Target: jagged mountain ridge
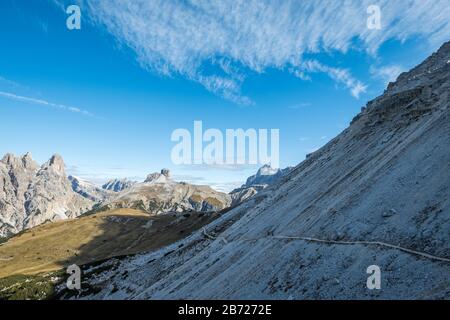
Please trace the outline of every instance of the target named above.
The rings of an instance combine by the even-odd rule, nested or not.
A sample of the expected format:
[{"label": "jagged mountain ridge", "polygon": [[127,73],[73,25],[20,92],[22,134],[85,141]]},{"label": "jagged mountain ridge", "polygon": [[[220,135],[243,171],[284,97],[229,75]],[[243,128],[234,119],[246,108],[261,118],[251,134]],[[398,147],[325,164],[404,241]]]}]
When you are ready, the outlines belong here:
[{"label": "jagged mountain ridge", "polygon": [[[144,182],[140,183],[126,179],[115,179],[108,182],[101,187],[75,176],[70,175],[66,177],[64,160],[58,155],[54,155],[47,163],[40,166],[32,159],[31,154],[28,153],[21,157],[16,157],[11,154],[6,154],[0,163],[1,185],[3,192],[0,198],[0,236],[8,236],[43,223],[76,217],[90,210],[95,206],[103,210],[118,208],[136,208],[144,210],[152,214],[159,214],[167,212],[197,211],[201,212],[221,210],[231,205],[236,205],[250,198],[285,175],[291,168],[274,170],[268,165],[261,167],[254,176],[249,177],[246,183],[239,189],[234,190],[230,195],[218,192],[207,186],[194,186],[184,183],[177,183],[170,179],[170,170],[164,169],[159,173],[149,174]],[[69,185],[72,189],[79,197],[70,192]]]},{"label": "jagged mountain ridge", "polygon": [[[116,191],[106,188],[101,188],[91,182],[87,181],[75,176],[69,175],[67,179],[71,182],[72,190],[79,194],[83,197],[88,199],[96,203],[104,202],[110,200],[116,196]],[[118,181],[120,180],[115,180]]]},{"label": "jagged mountain ridge", "polygon": [[136,181],[129,180],[125,178],[126,179],[116,179],[110,180],[103,185],[102,186],[103,189],[109,191],[120,192],[131,187],[132,186],[138,182]]},{"label": "jagged mountain ridge", "polygon": [[268,186],[274,184],[284,176],[288,174],[293,167],[289,167],[284,169],[274,169],[268,164],[261,167],[255,175],[249,177],[246,182],[241,188],[260,186]]},{"label": "jagged mountain ridge", "polygon": [[207,186],[196,186],[185,183],[179,183],[171,180],[169,170],[164,169],[159,173],[155,173],[148,175],[145,181],[141,183],[117,179],[101,188],[89,182],[74,176],[66,176],[64,160],[58,155],[52,156],[50,160],[41,166],[32,160],[31,155],[28,153],[20,158],[8,153],[0,162],[0,236],[7,237],[26,229],[34,227],[46,222],[50,222],[77,217],[92,210],[102,211],[120,208],[129,208],[142,210],[150,214],[155,215],[170,212],[182,212],[187,211],[210,212],[222,210],[231,204],[231,197],[224,193],[218,192]]},{"label": "jagged mountain ridge", "polygon": [[49,161],[40,166],[32,159],[31,154],[28,153],[21,157],[17,157],[11,154],[6,154],[0,162],[0,236],[8,236],[48,221],[55,221],[75,217],[91,209],[94,202],[74,192],[65,172],[65,165],[62,158],[58,155],[52,156]]},{"label": "jagged mountain ridge", "polygon": [[284,169],[276,169],[272,168],[270,164],[266,164],[259,169],[255,175],[250,176],[247,180],[245,184],[238,188],[231,191],[230,195],[232,199],[232,206],[237,205],[249,199],[255,195],[259,192],[274,184],[278,182],[292,170],[292,167],[288,167]]},{"label": "jagged mountain ridge", "polygon": [[[108,261],[98,267],[104,271],[85,281],[98,292],[83,295],[88,299],[353,299],[449,299],[450,292],[450,150],[447,146],[450,135],[450,41],[436,53],[410,72],[402,74],[380,97],[370,102],[343,132],[292,170],[276,184],[266,189],[248,201],[233,209],[191,237],[159,251],[118,261]],[[367,276],[366,269],[372,265],[379,265],[382,271],[382,290],[368,290],[366,286]],[[129,276],[123,277],[125,270]]]}]

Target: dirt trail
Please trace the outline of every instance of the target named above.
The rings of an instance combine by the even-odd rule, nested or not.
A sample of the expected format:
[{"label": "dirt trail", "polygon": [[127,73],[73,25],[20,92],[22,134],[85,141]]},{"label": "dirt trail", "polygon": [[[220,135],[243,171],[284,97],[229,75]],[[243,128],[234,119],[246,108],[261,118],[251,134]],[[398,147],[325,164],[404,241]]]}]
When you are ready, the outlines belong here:
[{"label": "dirt trail", "polygon": [[[369,245],[385,247],[398,250],[414,255],[420,256],[429,259],[443,262],[450,263],[450,258],[441,257],[437,256],[427,253],[418,251],[387,243],[379,241],[346,241],[328,240],[309,237],[293,236],[284,236],[272,236],[249,239],[239,239],[234,241],[256,241],[269,238],[283,240],[297,240],[327,244],[348,245]],[[204,235],[211,240],[215,240],[217,239],[222,241],[225,243],[229,243],[230,241],[223,237],[216,237],[208,233],[204,227],[202,230]]]}]

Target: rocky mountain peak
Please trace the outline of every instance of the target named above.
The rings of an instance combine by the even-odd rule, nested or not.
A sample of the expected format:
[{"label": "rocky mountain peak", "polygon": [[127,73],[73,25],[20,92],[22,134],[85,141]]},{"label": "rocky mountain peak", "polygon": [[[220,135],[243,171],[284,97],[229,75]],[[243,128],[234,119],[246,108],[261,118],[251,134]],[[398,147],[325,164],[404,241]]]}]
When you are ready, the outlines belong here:
[{"label": "rocky mountain peak", "polygon": [[147,183],[164,183],[170,181],[171,181],[170,174],[170,170],[166,169],[162,169],[160,173],[154,172],[156,173],[149,174],[144,182]]},{"label": "rocky mountain peak", "polygon": [[104,210],[111,210],[119,208],[132,208],[141,210],[153,215],[168,213],[191,211],[202,212],[212,212],[221,210],[227,207],[231,204],[231,197],[227,194],[216,191],[208,186],[193,185],[186,183],[178,183],[170,179],[170,174],[169,170],[163,169],[160,173],[156,172],[149,175],[143,183],[137,183],[123,192],[119,193],[116,197],[99,209]]},{"label": "rocky mountain peak", "polygon": [[116,179],[110,180],[103,185],[102,184],[102,189],[116,192],[120,192],[124,190],[129,188],[135,184],[136,184],[136,181],[132,181],[125,178],[126,179]]},{"label": "rocky mountain peak", "polygon": [[58,174],[65,175],[65,164],[63,159],[60,155],[56,154],[55,153],[42,167],[42,169],[50,169],[54,171],[54,172]]},{"label": "rocky mountain peak", "polygon": [[267,186],[273,184],[283,176],[289,172],[291,168],[282,169],[278,169],[272,168],[270,164],[266,164],[259,169],[255,175],[251,176],[247,179],[246,184],[241,187],[253,187],[259,185],[263,185]]},{"label": "rocky mountain peak", "polygon": [[51,166],[65,166],[65,164],[63,159],[59,154],[55,154],[50,158],[49,162]]},{"label": "rocky mountain peak", "polygon": [[22,161],[24,162],[28,162],[33,160],[32,157],[31,153],[29,152],[25,153],[22,157]]},{"label": "rocky mountain peak", "polygon": [[34,161],[30,152],[27,152],[26,154],[22,156],[22,160],[21,158],[24,167],[28,169],[37,170],[38,166],[38,164]]},{"label": "rocky mountain peak", "polygon": [[30,153],[26,153],[26,154],[20,157],[15,155],[11,153],[8,153],[4,155],[4,156],[0,161],[1,162],[10,167],[14,170],[19,169],[25,169],[33,171],[38,169],[38,164],[33,160],[31,155]]},{"label": "rocky mountain peak", "polygon": [[363,108],[363,111],[371,112],[379,108],[388,109],[394,109],[398,106],[403,106],[404,109],[408,108],[413,109],[428,108],[429,104],[433,104],[437,107],[447,106],[449,97],[447,93],[450,89],[449,81],[450,61],[450,41],[442,45],[440,49],[416,67],[407,72],[402,73],[395,82],[389,83],[388,87],[382,95],[371,101],[367,104],[367,108]]},{"label": "rocky mountain peak", "polygon": [[7,165],[11,165],[14,161],[15,157],[14,154],[10,153],[6,153],[8,154],[5,154],[1,160],[1,162],[2,162]]},{"label": "rocky mountain peak", "polygon": [[441,46],[442,47],[423,62],[408,72],[405,72],[400,75],[395,83],[391,83],[386,92],[396,93],[405,89],[410,89],[414,87],[425,85],[437,77],[435,76],[450,68],[450,41]]},{"label": "rocky mountain peak", "polygon": [[94,204],[92,198],[81,193],[77,194],[72,189],[71,183],[65,173],[65,164],[60,155],[54,155],[44,164],[40,167],[32,158],[30,153],[17,157],[9,153],[2,158],[0,168],[0,236],[10,235],[25,229],[39,225],[47,221],[53,221],[75,217],[91,209]]},{"label": "rocky mountain peak", "polygon": [[272,185],[276,184],[278,182],[291,171],[292,168],[290,167],[283,169],[278,169],[272,168],[271,164],[265,164],[258,170],[256,174],[251,176],[247,179],[246,183],[239,188],[232,190],[230,194],[233,200],[232,205],[236,205],[252,197],[261,191]]},{"label": "rocky mountain peak", "polygon": [[170,178],[170,171],[169,169],[165,169],[165,168],[161,170],[161,174],[165,176],[166,178]]},{"label": "rocky mountain peak", "polygon": [[266,164],[260,168],[257,173],[258,176],[269,175],[273,175],[277,173],[278,173],[279,169],[276,169],[272,168],[270,164]]},{"label": "rocky mountain peak", "polygon": [[99,187],[92,183],[75,176],[69,175],[68,178],[71,184],[73,191],[79,194],[83,197],[90,200],[96,202],[94,203],[99,203],[112,198],[114,194],[113,190],[109,190]]}]

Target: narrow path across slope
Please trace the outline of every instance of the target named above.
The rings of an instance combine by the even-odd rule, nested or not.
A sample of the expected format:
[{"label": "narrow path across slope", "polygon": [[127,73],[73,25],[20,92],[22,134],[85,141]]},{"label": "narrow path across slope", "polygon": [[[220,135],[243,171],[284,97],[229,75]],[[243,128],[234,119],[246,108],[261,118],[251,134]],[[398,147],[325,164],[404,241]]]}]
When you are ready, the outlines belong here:
[{"label": "narrow path across slope", "polygon": [[[298,240],[310,242],[322,243],[326,244],[349,245],[369,245],[385,247],[402,251],[411,254],[423,257],[429,259],[443,262],[450,263],[450,258],[439,257],[423,252],[417,251],[399,246],[383,242],[377,241],[343,241],[327,240],[309,237],[283,236],[267,236],[269,237],[264,237],[249,239],[239,239],[235,241],[255,241],[269,238],[283,240]],[[230,242],[223,237],[215,237],[207,233],[206,229],[203,227],[203,233],[208,239],[213,240],[220,239],[226,244]]]},{"label": "narrow path across slope", "polygon": [[370,245],[386,247],[393,249],[399,250],[407,253],[419,256],[433,260],[450,263],[450,259],[442,257],[435,256],[424,252],[417,251],[399,246],[383,242],[377,241],[340,241],[326,240],[314,238],[306,237],[281,236],[280,236],[274,236],[271,238],[278,239],[302,240],[304,241],[322,243],[329,244],[352,245]]}]

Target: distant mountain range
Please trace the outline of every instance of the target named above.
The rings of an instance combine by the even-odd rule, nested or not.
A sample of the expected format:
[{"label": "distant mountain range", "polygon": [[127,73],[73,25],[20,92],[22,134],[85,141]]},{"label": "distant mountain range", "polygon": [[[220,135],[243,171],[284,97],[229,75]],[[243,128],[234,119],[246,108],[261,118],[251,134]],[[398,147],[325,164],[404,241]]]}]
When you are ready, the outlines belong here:
[{"label": "distant mountain range", "polygon": [[94,184],[90,182],[71,175],[67,177],[71,184],[73,191],[79,194],[83,197],[88,199],[96,203],[101,203],[105,201],[110,200],[116,196],[116,192],[109,189],[101,188]]},{"label": "distant mountain range", "polygon": [[227,194],[216,191],[208,186],[200,186],[172,180],[168,170],[164,169],[159,173],[149,174],[143,183],[135,183],[122,191],[110,201],[106,201],[99,206],[97,210],[108,210],[120,208],[129,208],[142,210],[153,215],[174,212],[187,212],[191,211],[204,212],[211,212],[218,211],[227,207],[231,204],[231,197]]},{"label": "distant mountain range", "polygon": [[101,187],[105,190],[111,190],[109,191],[119,192],[129,188],[138,182],[136,181],[132,181],[125,178],[126,179],[114,179],[109,181]]},{"label": "distant mountain range", "polygon": [[101,187],[75,176],[67,176],[63,159],[58,155],[52,156],[50,160],[41,166],[32,159],[31,153],[16,157],[12,154],[6,154],[0,162],[0,237],[6,237],[47,222],[52,222],[77,217],[83,214],[120,208],[128,208],[142,210],[150,214],[191,211],[206,212],[219,211],[231,205],[247,199],[247,197],[237,197],[218,192],[207,186],[197,186],[182,182],[176,182],[171,179],[169,170],[164,169],[159,173],[153,173],[148,175],[144,182],[140,183],[126,179],[115,179],[106,183]]}]

